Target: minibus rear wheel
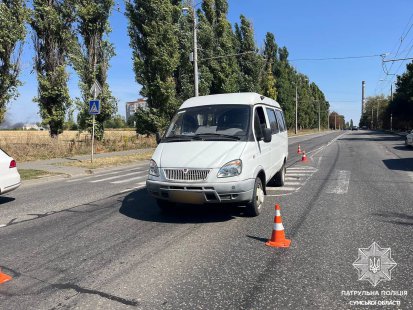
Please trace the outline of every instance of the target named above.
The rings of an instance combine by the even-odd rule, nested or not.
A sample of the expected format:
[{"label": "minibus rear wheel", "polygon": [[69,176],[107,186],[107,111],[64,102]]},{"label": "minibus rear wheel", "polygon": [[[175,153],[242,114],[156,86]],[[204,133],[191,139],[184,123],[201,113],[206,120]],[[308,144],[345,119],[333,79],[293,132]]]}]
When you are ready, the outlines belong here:
[{"label": "minibus rear wheel", "polygon": [[263,205],[264,205],[264,197],[265,195],[263,186],[262,181],[260,177],[257,177],[255,181],[252,199],[251,201],[247,203],[246,210],[247,215],[252,216],[252,217],[257,216],[261,213]]},{"label": "minibus rear wheel", "polygon": [[276,174],[274,177],[274,185],[279,187],[284,186],[285,182],[286,166],[285,161],[282,167]]}]

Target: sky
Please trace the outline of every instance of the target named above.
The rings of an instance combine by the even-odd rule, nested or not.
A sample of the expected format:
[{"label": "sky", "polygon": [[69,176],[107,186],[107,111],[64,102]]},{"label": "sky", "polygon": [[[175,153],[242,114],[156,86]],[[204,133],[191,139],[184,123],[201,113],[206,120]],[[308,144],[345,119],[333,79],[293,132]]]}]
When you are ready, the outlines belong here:
[{"label": "sky", "polygon": [[[308,1],[288,0],[229,0],[229,11],[228,18],[232,24],[239,21],[241,13],[252,22],[258,47],[262,47],[266,32],[273,32],[278,45],[287,47],[291,64],[300,72],[307,75],[311,82],[315,82],[324,93],[331,106],[330,111],[335,111],[345,116],[346,122],[351,120],[358,125],[361,109],[361,81],[366,81],[366,96],[372,96],[381,94],[390,95],[390,87],[396,80],[396,74],[404,73],[407,62],[386,63],[387,75],[383,69],[381,57],[376,55],[386,54],[385,59],[405,58],[413,56],[413,1],[409,0],[386,1],[382,0],[348,0],[344,1],[318,0]],[[124,2],[115,1],[118,10],[114,10],[110,19],[112,30],[109,39],[115,46],[116,54],[110,62],[111,66],[108,73],[108,82],[113,95],[119,100],[117,113],[125,117],[125,102],[138,99],[140,87],[135,80],[133,71],[132,54],[127,33],[127,19],[124,15]],[[37,82],[33,67],[34,51],[30,32],[27,36],[22,58],[22,72],[20,78],[24,85],[19,88],[20,96],[8,105],[7,120],[13,123],[19,122],[30,123],[41,121],[37,104],[32,101],[37,94]],[[80,97],[77,74],[70,68],[69,90],[72,98]],[[318,60],[313,59],[359,57],[370,56],[361,58]]]}]

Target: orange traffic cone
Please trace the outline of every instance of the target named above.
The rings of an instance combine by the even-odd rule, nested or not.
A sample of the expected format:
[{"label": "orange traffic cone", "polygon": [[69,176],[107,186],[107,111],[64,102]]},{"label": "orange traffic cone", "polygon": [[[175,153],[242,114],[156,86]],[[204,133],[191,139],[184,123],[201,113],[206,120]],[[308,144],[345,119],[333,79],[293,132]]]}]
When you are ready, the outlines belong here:
[{"label": "orange traffic cone", "polygon": [[302,152],[299,144],[298,147],[297,154],[301,154]]},{"label": "orange traffic cone", "polygon": [[279,247],[286,248],[290,246],[291,240],[285,238],[284,228],[282,222],[282,220],[280,212],[280,206],[276,203],[275,208],[274,227],[272,233],[271,239],[266,242],[266,246]]},{"label": "orange traffic cone", "polygon": [[301,161],[303,161],[303,162],[307,161],[307,155],[306,157],[305,151],[301,152],[303,153]]},{"label": "orange traffic cone", "polygon": [[1,268],[0,271],[0,284],[1,284],[8,281],[12,279],[12,277],[8,275],[1,272]]}]

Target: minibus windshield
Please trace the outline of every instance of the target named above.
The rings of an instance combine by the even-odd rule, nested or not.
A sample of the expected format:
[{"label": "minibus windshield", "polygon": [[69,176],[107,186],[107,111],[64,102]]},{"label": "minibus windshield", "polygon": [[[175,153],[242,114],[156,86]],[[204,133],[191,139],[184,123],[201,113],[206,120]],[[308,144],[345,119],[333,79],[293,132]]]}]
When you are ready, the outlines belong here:
[{"label": "minibus windshield", "polygon": [[206,139],[222,139],[239,140],[247,135],[248,131],[250,115],[250,107],[245,105],[212,105],[210,106],[200,106],[178,111],[172,120],[167,132],[164,138],[190,138],[195,139],[199,138]]}]

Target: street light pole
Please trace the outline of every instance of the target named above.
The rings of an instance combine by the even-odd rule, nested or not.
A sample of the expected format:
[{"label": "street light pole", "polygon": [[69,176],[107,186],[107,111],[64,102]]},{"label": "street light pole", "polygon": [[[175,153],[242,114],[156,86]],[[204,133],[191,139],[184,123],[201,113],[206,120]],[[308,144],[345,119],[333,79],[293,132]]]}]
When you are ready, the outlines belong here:
[{"label": "street light pole", "polygon": [[199,96],[199,92],[198,87],[199,83],[198,70],[198,62],[197,43],[197,24],[195,7],[193,7],[193,17],[194,21],[193,26],[193,46],[194,66],[194,79],[195,97]]},{"label": "street light pole", "polygon": [[297,134],[298,124],[298,94],[297,83],[295,86],[295,134]]}]

